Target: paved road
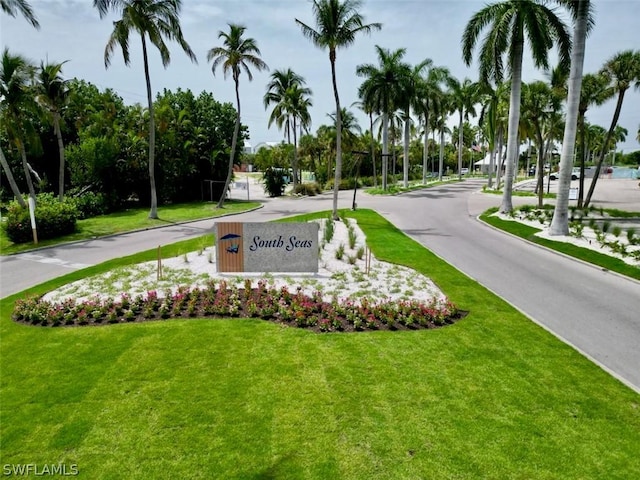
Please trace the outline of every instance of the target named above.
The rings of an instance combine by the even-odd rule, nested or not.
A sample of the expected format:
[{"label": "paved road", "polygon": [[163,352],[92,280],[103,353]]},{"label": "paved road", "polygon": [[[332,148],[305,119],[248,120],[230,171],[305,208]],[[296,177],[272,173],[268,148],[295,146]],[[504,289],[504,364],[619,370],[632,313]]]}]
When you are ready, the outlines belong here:
[{"label": "paved road", "polygon": [[[391,197],[373,197],[360,194],[358,200],[359,206],[375,209],[408,234],[443,258],[505,299],[543,326],[565,340],[636,390],[640,392],[640,295],[640,284],[554,253],[493,230],[477,221],[476,216],[490,206],[499,204],[500,197],[477,193],[482,181],[469,181]],[[2,297],[83,266],[196,236],[212,230],[213,220],[197,222],[52,248],[31,253],[0,258]],[[268,199],[262,209],[234,217],[243,221],[265,221],[298,213],[331,208],[331,195],[297,199]],[[339,208],[351,207],[351,194],[341,194]],[[515,203],[532,201],[514,196]]]}]

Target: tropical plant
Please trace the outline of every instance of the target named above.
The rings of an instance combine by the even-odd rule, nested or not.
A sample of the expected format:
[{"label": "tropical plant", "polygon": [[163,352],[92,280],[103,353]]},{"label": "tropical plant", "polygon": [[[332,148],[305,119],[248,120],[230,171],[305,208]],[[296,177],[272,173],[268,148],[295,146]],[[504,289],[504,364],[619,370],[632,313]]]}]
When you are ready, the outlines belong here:
[{"label": "tropical plant", "polygon": [[382,189],[387,190],[387,180],[389,149],[389,118],[396,108],[402,74],[409,67],[401,61],[406,51],[406,49],[398,49],[393,52],[376,45],[376,51],[378,56],[379,66],[368,64],[359,65],[356,69],[356,75],[366,78],[359,88],[358,93],[363,103],[370,106],[374,112],[381,114],[382,118]]},{"label": "tropical plant", "polygon": [[141,37],[149,116],[149,176],[151,192],[149,218],[158,219],[155,171],[155,124],[152,93],[149,70],[147,46],[147,38],[159,50],[164,68],[170,64],[170,53],[164,39],[177,41],[183,50],[193,62],[197,62],[195,55],[184,38],[180,24],[179,17],[181,6],[181,0],[94,0],[93,4],[98,10],[101,18],[105,17],[110,10],[120,15],[120,19],[114,22],[114,28],[105,48],[104,59],[106,69],[110,66],[112,54],[118,45],[122,51],[125,65],[129,66],[130,62],[129,43],[129,37],[132,31],[137,32]]},{"label": "tropical plant", "polygon": [[278,128],[284,128],[287,141],[291,144],[291,131],[293,131],[294,143],[294,155],[292,161],[293,182],[295,190],[298,182],[297,139],[297,128],[299,119],[301,127],[307,129],[310,125],[310,116],[308,110],[312,103],[309,97],[311,90],[304,86],[305,79],[288,68],[287,70],[277,70],[272,73],[270,82],[267,86],[267,92],[264,96],[265,110],[271,103],[275,104],[268,121],[269,127],[275,122]]},{"label": "tropical plant", "polygon": [[308,38],[313,44],[322,49],[328,49],[331,68],[332,80],[337,116],[336,122],[337,126],[336,133],[336,160],[333,199],[333,217],[338,219],[337,207],[342,165],[340,103],[335,70],[336,52],[337,48],[346,48],[354,43],[357,33],[369,33],[382,27],[380,23],[365,24],[363,16],[358,11],[362,4],[361,0],[314,0],[312,9],[316,26],[316,30],[298,19],[294,20],[300,27],[304,36]]},{"label": "tropical plant", "polygon": [[251,38],[243,38],[246,27],[235,24],[229,24],[229,32],[219,31],[218,38],[223,38],[223,46],[210,49],[207,54],[207,60],[212,62],[212,71],[213,75],[220,64],[226,79],[230,71],[234,81],[237,112],[235,128],[233,135],[227,174],[223,192],[216,207],[223,208],[224,200],[232,178],[234,159],[240,127],[241,111],[239,89],[239,78],[243,69],[250,82],[254,78],[249,66],[253,67],[259,71],[268,70],[268,66],[260,57],[260,51],[255,40]]},{"label": "tropical plant", "polygon": [[59,159],[58,198],[61,202],[64,197],[65,173],[65,167],[64,144],[61,131],[61,113],[69,97],[69,81],[62,78],[62,66],[67,62],[48,64],[44,64],[42,61],[37,74],[36,92],[37,91],[36,99],[51,118],[58,145]]},{"label": "tropical plant", "polygon": [[604,146],[600,153],[593,178],[584,203],[585,208],[589,206],[601,169],[607,150],[609,144],[614,135],[615,130],[620,114],[626,91],[632,86],[636,89],[640,89],[640,51],[627,50],[618,53],[606,62],[601,72],[609,79],[611,89],[618,94],[616,106],[610,127],[604,142]]},{"label": "tropical plant", "polygon": [[22,14],[25,18],[31,25],[37,29],[41,28],[36,18],[30,5],[26,0],[0,0],[0,10],[15,18],[18,13]]},{"label": "tropical plant", "polygon": [[502,82],[504,66],[503,56],[508,55],[508,64],[511,75],[511,84],[507,148],[506,171],[505,186],[500,211],[504,213],[513,210],[512,199],[513,171],[518,157],[518,131],[522,76],[522,66],[525,38],[530,46],[535,66],[548,69],[548,52],[554,44],[558,43],[560,62],[568,65],[571,41],[566,25],[561,21],[553,10],[549,8],[540,0],[507,0],[502,2],[490,4],[473,15],[465,28],[462,39],[463,57],[466,64],[470,65],[473,58],[472,53],[483,30],[489,26],[489,31],[484,38],[479,57],[480,69],[480,80],[484,82],[491,80]]},{"label": "tropical plant", "polygon": [[369,119],[369,123],[370,127],[368,132],[369,148],[369,153],[371,161],[372,166],[373,182],[373,186],[377,187],[376,163],[375,158],[375,141],[373,135],[373,118],[374,108],[372,104],[361,101],[353,102],[352,106],[356,106],[361,109],[364,113],[368,115]]},{"label": "tropical plant", "polygon": [[587,35],[594,22],[591,4],[590,0],[582,0],[580,1],[567,3],[574,16],[574,28],[567,101],[567,110],[559,171],[560,172],[556,204],[549,231],[550,235],[569,235],[569,213],[568,209],[570,184],[571,180],[579,116],[580,116],[581,93],[586,40]]},{"label": "tropical plant", "polygon": [[449,93],[451,105],[459,114],[458,135],[457,149],[458,151],[458,178],[462,179],[462,155],[464,147],[463,128],[463,120],[469,120],[469,114],[475,116],[475,104],[480,100],[480,93],[479,84],[470,80],[469,78],[465,78],[462,82],[453,77],[449,77],[447,82],[449,89]]},{"label": "tropical plant", "polygon": [[[34,112],[38,109],[33,96],[28,89],[33,77],[34,68],[27,59],[19,55],[11,55],[6,47],[2,55],[0,70],[0,112],[9,140],[17,149],[20,155],[30,197],[36,202],[35,190],[31,177],[33,170],[27,161],[26,142],[33,144],[39,142],[35,130],[28,117],[29,112]],[[2,166],[6,173],[13,192],[20,206],[26,209],[26,204],[16,184],[6,159],[2,153]]]}]

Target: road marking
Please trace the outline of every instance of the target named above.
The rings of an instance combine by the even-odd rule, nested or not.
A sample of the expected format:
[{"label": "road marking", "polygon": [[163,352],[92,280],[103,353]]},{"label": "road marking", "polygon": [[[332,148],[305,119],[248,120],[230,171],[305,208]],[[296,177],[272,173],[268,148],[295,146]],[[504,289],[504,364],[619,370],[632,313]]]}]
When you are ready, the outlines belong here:
[{"label": "road marking", "polygon": [[20,255],[20,258],[39,263],[54,265],[66,268],[74,269],[78,269],[85,268],[91,265],[87,264],[72,262],[60,259],[59,258],[47,257],[40,255],[27,253]]}]

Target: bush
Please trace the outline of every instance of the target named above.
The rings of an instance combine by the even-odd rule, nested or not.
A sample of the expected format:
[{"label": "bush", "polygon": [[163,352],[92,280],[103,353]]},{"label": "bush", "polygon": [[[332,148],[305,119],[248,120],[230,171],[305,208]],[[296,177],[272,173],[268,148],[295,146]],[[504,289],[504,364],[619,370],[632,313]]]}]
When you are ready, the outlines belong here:
[{"label": "bush", "polygon": [[[50,239],[74,232],[76,228],[77,214],[76,204],[72,200],[66,199],[61,203],[51,194],[37,194],[35,214],[38,239]],[[6,220],[3,226],[10,240],[15,243],[26,243],[33,240],[29,211],[21,207],[15,200],[9,205]]]},{"label": "bush", "polygon": [[322,192],[322,190],[319,184],[315,182],[310,182],[308,183],[299,183],[294,190],[295,195],[296,194],[310,196],[314,196]]},{"label": "bush", "polygon": [[[354,189],[355,185],[355,178],[352,177],[348,178],[342,178],[339,186],[339,190],[350,190]],[[334,186],[334,179],[330,179],[326,185],[326,189],[332,190]],[[358,187],[362,187],[360,181],[358,183]]]},{"label": "bush", "polygon": [[268,167],[265,171],[263,175],[264,191],[271,197],[276,197],[280,196],[284,193],[284,189],[286,182],[283,174],[281,169],[277,169],[272,167]]},{"label": "bush", "polygon": [[108,209],[106,196],[102,193],[98,192],[99,193],[88,191],[72,198],[76,206],[78,215],[78,219],[83,219],[93,217],[107,213]]}]

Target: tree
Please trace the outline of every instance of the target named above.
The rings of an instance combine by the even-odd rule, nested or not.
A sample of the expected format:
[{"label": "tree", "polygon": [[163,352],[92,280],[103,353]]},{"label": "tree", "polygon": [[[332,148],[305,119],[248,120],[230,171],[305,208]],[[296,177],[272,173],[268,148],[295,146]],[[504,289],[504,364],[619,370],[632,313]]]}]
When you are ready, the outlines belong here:
[{"label": "tree", "polygon": [[333,217],[338,221],[337,207],[342,165],[341,136],[341,109],[337,85],[335,65],[336,59],[336,49],[341,48],[346,48],[354,43],[357,34],[370,32],[381,29],[381,23],[365,24],[363,16],[357,11],[361,5],[361,0],[314,0],[312,10],[316,25],[316,30],[296,18],[296,22],[301,28],[303,35],[319,48],[329,50],[333,89],[336,106],[336,160],[333,199]]},{"label": "tree", "polygon": [[371,103],[366,103],[363,101],[357,101],[353,102],[351,106],[356,106],[361,109],[364,113],[368,115],[370,128],[368,133],[369,141],[369,154],[371,161],[373,181],[373,186],[377,188],[376,162],[375,159],[375,141],[373,135],[373,118],[374,108]]},{"label": "tree", "polygon": [[464,145],[463,130],[463,120],[469,120],[469,114],[475,116],[475,104],[479,101],[480,95],[479,84],[467,78],[462,82],[450,76],[448,82],[450,98],[451,104],[459,114],[458,137],[458,177],[462,180],[462,154]]},{"label": "tree", "polygon": [[356,75],[366,78],[359,88],[358,94],[364,104],[370,105],[373,110],[382,115],[382,187],[385,191],[387,187],[387,180],[389,149],[389,118],[397,107],[402,74],[407,67],[402,61],[406,49],[398,49],[392,52],[376,45],[379,65],[365,64],[357,66]]},{"label": "tree", "polygon": [[568,212],[569,192],[575,153],[575,147],[578,123],[586,40],[587,35],[594,22],[590,0],[579,0],[567,3],[574,16],[574,27],[573,42],[567,101],[567,110],[559,172],[560,172],[558,186],[557,199],[552,220],[549,231],[550,235],[569,235],[569,217]]},{"label": "tree", "polygon": [[40,68],[37,75],[37,83],[36,87],[37,93],[36,99],[49,115],[52,121],[58,145],[59,159],[58,198],[61,203],[64,197],[65,173],[65,167],[64,144],[60,127],[62,110],[69,97],[68,81],[63,79],[61,75],[64,62],[55,64],[45,64],[41,62]]},{"label": "tree", "polygon": [[170,64],[170,53],[164,39],[177,41],[183,50],[193,62],[197,62],[195,55],[184,38],[180,24],[179,17],[181,6],[181,0],[94,0],[93,5],[98,9],[101,19],[111,10],[120,15],[120,19],[114,22],[114,29],[107,43],[104,54],[105,68],[110,66],[112,53],[118,45],[122,51],[125,65],[130,66],[129,37],[132,31],[138,32],[141,39],[149,115],[149,176],[151,191],[151,196],[149,218],[157,219],[157,199],[155,179],[155,122],[147,52],[147,38],[159,50],[164,68]]},{"label": "tree", "polygon": [[443,93],[442,86],[445,85],[449,76],[449,71],[443,67],[430,67],[427,73],[418,84],[418,92],[414,104],[414,108],[418,114],[422,116],[422,120],[424,129],[423,164],[422,184],[426,184],[427,172],[428,146],[428,139],[430,124],[430,116],[437,108],[437,104],[441,101]]},{"label": "tree", "polygon": [[210,49],[207,54],[207,60],[212,62],[211,70],[214,75],[218,66],[221,64],[225,80],[230,72],[234,81],[237,111],[236,122],[232,140],[228,169],[224,189],[216,208],[223,208],[225,197],[232,177],[234,160],[240,127],[241,111],[239,88],[239,81],[242,70],[246,73],[248,80],[252,82],[253,76],[249,66],[253,67],[259,71],[268,70],[267,64],[260,57],[261,53],[254,38],[243,38],[246,27],[235,24],[229,24],[229,32],[219,31],[218,38],[223,40],[223,46]]},{"label": "tree", "polygon": [[270,82],[267,86],[267,92],[264,96],[265,110],[271,103],[275,104],[268,122],[269,127],[275,122],[278,128],[284,128],[288,143],[291,143],[291,133],[293,129],[294,143],[294,152],[292,164],[294,190],[297,185],[298,179],[297,144],[297,132],[298,120],[306,129],[310,124],[310,117],[308,109],[312,106],[309,96],[312,90],[303,86],[305,82],[304,78],[291,70],[277,70],[272,73]]},{"label": "tree", "polygon": [[[26,141],[37,142],[37,137],[32,124],[28,120],[28,113],[36,111],[36,105],[33,96],[28,90],[29,85],[33,76],[33,67],[28,60],[19,55],[11,55],[6,47],[3,52],[0,67],[0,111],[9,139],[16,147],[20,155],[29,194],[35,200],[35,191],[31,177],[31,168],[27,161],[26,146]],[[10,168],[3,152],[0,159],[11,186],[13,192],[18,202],[23,208],[27,206],[14,179]]]},{"label": "tree", "polygon": [[543,4],[541,0],[507,0],[503,2],[488,5],[473,15],[465,28],[462,39],[463,58],[466,64],[470,65],[472,61],[472,54],[481,32],[489,25],[489,31],[484,38],[479,57],[481,81],[486,82],[490,80],[501,82],[503,78],[503,56],[508,54],[508,64],[511,75],[511,86],[509,114],[505,186],[500,211],[509,212],[513,209],[512,198],[513,173],[518,156],[518,131],[522,77],[522,66],[525,38],[528,40],[535,66],[548,69],[548,52],[554,44],[558,44],[561,64],[568,64],[571,42],[566,25],[557,17],[554,11]]},{"label": "tree", "polygon": [[0,10],[15,18],[18,13],[22,14],[25,18],[31,25],[37,29],[41,28],[33,12],[32,8],[26,0],[0,0]]},{"label": "tree", "polygon": [[585,208],[589,206],[600,172],[603,161],[607,152],[607,148],[614,134],[620,114],[626,91],[633,85],[636,89],[640,89],[640,51],[626,50],[615,55],[605,63],[602,72],[609,80],[612,91],[617,92],[618,96],[616,106],[610,127],[604,142],[604,147],[600,153],[593,179],[586,197],[584,205]]}]

